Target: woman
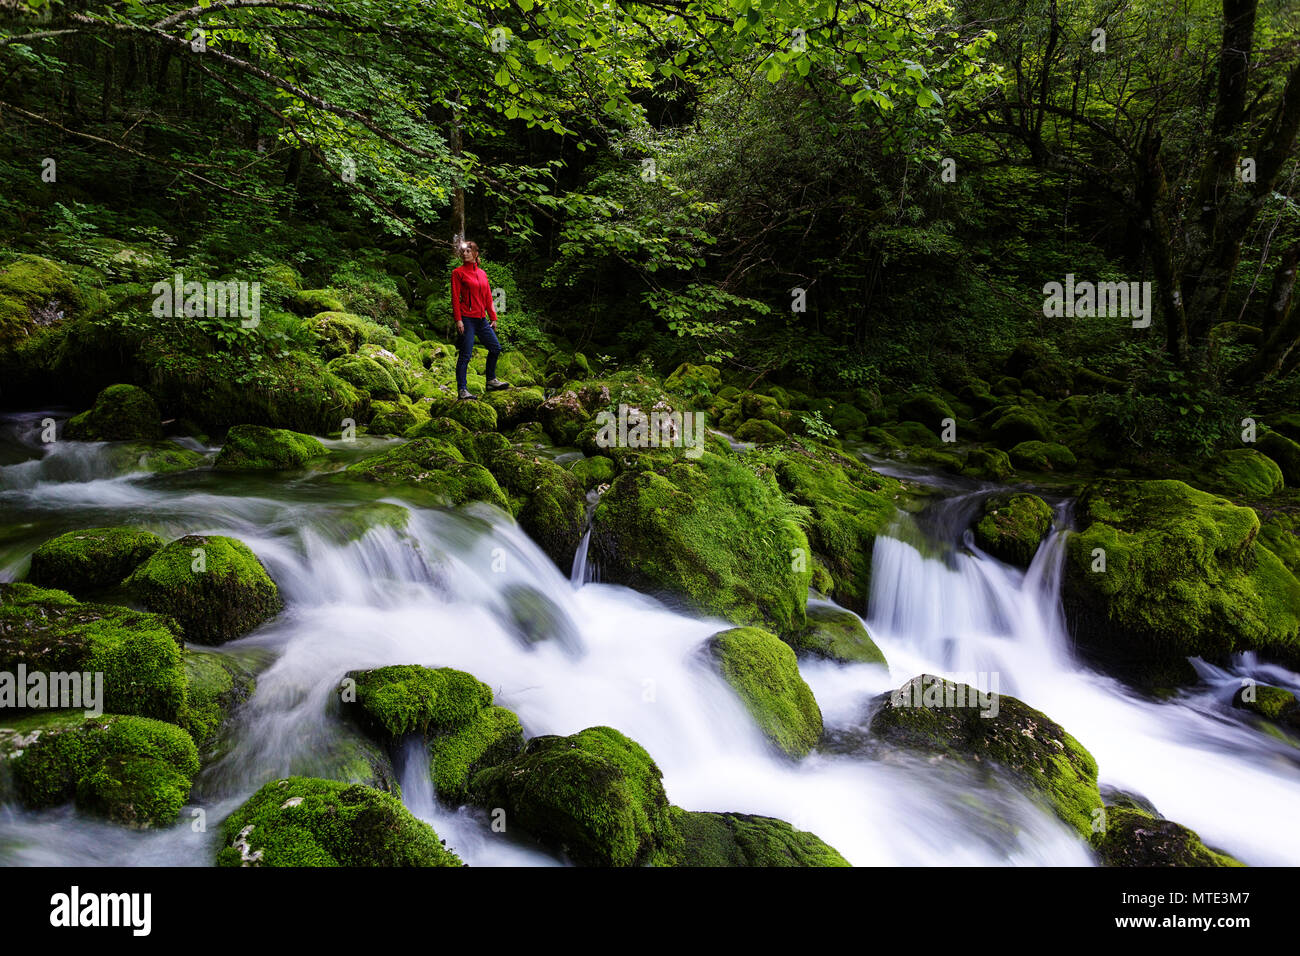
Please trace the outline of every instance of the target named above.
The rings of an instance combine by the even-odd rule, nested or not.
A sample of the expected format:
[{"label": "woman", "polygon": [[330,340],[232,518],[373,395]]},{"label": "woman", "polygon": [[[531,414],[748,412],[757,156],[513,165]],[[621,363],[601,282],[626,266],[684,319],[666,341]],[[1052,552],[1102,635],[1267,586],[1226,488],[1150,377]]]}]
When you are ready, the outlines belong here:
[{"label": "woman", "polygon": [[463,400],[476,398],[467,388],[467,375],[476,336],[484,342],[488,349],[486,368],[486,385],[489,390],[509,388],[509,384],[496,378],[496,366],[501,349],[495,330],[497,319],[490,284],[485,273],[478,264],[479,252],[477,244],[471,241],[461,243],[460,250],[462,265],[453,270],[451,280],[452,307],[457,329],[459,354],[457,368],[458,398]]}]

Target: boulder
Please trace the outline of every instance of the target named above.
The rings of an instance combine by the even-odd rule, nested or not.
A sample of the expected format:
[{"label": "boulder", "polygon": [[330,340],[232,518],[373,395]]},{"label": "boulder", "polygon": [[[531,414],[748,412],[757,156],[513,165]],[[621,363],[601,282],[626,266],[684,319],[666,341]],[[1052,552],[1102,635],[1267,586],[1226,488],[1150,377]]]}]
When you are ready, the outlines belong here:
[{"label": "boulder", "polygon": [[311,436],[285,429],[268,428],[260,425],[239,425],[230,429],[214,465],[215,469],[221,471],[252,471],[285,470],[305,467],[310,461],[327,456],[329,452],[319,440]]},{"label": "boulder", "polygon": [[163,539],[151,532],[139,528],[111,527],[71,531],[43,543],[32,554],[28,582],[41,587],[60,589],[76,595],[118,584],[140,564],[165,545]]},{"label": "boulder", "polygon": [[737,813],[691,812],[682,811],[679,822],[683,847],[679,865],[694,867],[846,867],[850,865],[840,854],[812,833],[797,830],[785,821],[768,817]]},{"label": "boulder", "polygon": [[1027,568],[1052,526],[1053,511],[1042,499],[1030,494],[996,495],[985,499],[981,516],[974,527],[975,542],[980,548],[1000,560],[1022,568]]},{"label": "boulder", "polygon": [[714,635],[707,644],[708,653],[724,679],[736,692],[763,732],[776,747],[790,757],[799,758],[809,753],[816,744],[823,730],[822,714],[811,690],[800,675],[794,651],[774,635],[759,628],[748,627],[731,629]]},{"label": "boulder", "polygon": [[860,618],[852,612],[830,605],[814,605],[807,608],[808,627],[805,631],[787,637],[786,641],[798,653],[834,660],[841,663],[886,663],[885,657],[870,636]]},{"label": "boulder", "polygon": [[94,441],[112,441],[161,439],[163,435],[160,412],[152,397],[142,389],[128,384],[110,385],[99,393],[92,408],[70,419],[63,428],[63,438],[71,440]]}]

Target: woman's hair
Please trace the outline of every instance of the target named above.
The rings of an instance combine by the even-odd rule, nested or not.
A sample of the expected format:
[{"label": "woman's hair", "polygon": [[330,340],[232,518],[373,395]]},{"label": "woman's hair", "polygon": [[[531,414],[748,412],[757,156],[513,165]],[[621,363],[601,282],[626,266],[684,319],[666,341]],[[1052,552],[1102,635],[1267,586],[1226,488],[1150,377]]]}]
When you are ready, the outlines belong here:
[{"label": "woman's hair", "polygon": [[462,243],[462,249],[467,248],[473,252],[477,256],[479,252],[479,248],[476,242],[472,241],[466,241]]}]

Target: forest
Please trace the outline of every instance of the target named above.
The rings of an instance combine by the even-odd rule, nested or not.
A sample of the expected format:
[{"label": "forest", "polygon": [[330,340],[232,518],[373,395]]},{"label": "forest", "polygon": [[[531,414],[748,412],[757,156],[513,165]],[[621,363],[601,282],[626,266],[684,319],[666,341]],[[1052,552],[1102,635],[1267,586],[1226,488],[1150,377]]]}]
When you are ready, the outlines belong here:
[{"label": "forest", "polygon": [[856,866],[1257,867],[1300,864],[1300,234],[1300,5],[1278,0],[0,0],[0,865],[772,867]]}]

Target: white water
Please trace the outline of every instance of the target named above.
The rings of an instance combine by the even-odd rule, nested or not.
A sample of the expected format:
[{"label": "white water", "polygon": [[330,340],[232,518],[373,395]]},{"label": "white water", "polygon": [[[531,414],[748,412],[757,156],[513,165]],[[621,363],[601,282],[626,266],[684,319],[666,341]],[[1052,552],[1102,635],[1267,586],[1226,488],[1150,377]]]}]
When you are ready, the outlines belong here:
[{"label": "white water", "polygon": [[[857,865],[1085,865],[1091,854],[1060,822],[1015,793],[933,772],[921,761],[814,754],[797,765],[773,754],[731,691],[701,659],[701,646],[724,623],[682,615],[624,587],[570,581],[513,524],[487,509],[413,510],[405,531],[377,526],[353,541],[340,539],[341,520],[354,505],[340,487],[310,476],[258,483],[204,473],[159,476],[9,483],[10,466],[0,468],[0,503],[8,526],[32,529],[0,554],[0,577],[18,576],[34,544],[66,528],[132,521],[166,533],[227,533],[245,540],[267,565],[286,598],[285,614],[229,648],[262,647],[275,656],[236,720],[230,752],[200,775],[194,799],[207,816],[208,833],[194,833],[190,808],[172,830],[144,835],[88,820],[65,808],[40,814],[0,807],[0,863],[204,865],[211,861],[219,820],[266,781],[311,767],[345,729],[331,706],[338,681],[347,670],[402,663],[460,667],[491,685],[500,704],[517,712],[527,734],[569,734],[598,723],[614,726],[645,747],[660,765],[670,800],[687,809],[766,813],[816,833]],[[1140,790],[1166,815],[1199,830],[1208,841],[1251,862],[1295,862],[1300,856],[1291,819],[1300,772],[1284,746],[1239,722],[1206,690],[1183,701],[1155,704],[1128,699],[1118,687],[1071,664],[1055,611],[1059,546],[1043,550],[1027,577],[982,555],[950,555],[951,568],[896,539],[877,541],[870,623],[892,667],[807,662],[801,666],[832,728],[860,726],[867,700],[923,671],[999,670],[1003,693],[1016,693],[1063,725],[1097,755],[1103,780]],[[439,807],[428,784],[426,752],[408,744],[397,756],[404,801],[471,865],[533,865],[559,862],[515,835],[494,833],[482,813]],[[975,786],[983,811],[968,799]],[[990,824],[990,813],[1015,826]]]}]

